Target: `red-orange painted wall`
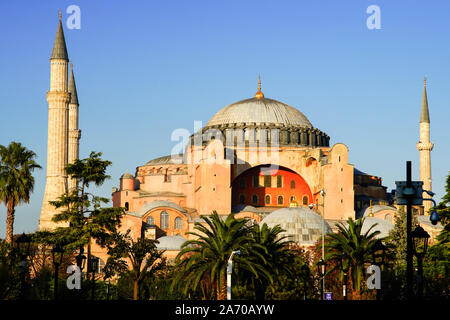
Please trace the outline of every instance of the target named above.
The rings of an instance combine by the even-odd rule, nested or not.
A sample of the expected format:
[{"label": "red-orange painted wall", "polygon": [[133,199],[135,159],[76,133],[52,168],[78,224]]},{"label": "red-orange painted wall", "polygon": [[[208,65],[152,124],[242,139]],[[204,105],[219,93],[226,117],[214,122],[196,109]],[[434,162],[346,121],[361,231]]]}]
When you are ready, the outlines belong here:
[{"label": "red-orange painted wall", "polygon": [[[313,199],[311,191],[307,183],[300,175],[289,169],[281,167],[277,170],[268,171],[264,166],[259,166],[250,169],[244,172],[235,179],[232,184],[232,206],[240,204],[240,195],[245,195],[245,204],[254,206],[287,207],[289,206],[291,196],[295,196],[295,200],[299,205],[303,205],[303,197],[307,195],[308,199],[307,204],[313,202]],[[264,176],[269,174],[271,175],[271,187],[264,187]],[[254,187],[253,182],[253,176],[259,175],[260,187]],[[282,175],[282,187],[277,187],[277,176]],[[265,204],[265,196],[270,194],[271,200],[270,204]],[[256,204],[252,202],[252,195],[258,195],[258,203]],[[283,204],[278,204],[278,196],[283,196]],[[242,178],[245,182],[245,188],[241,189],[241,182]],[[291,181],[295,181],[295,188],[291,189]]]}]

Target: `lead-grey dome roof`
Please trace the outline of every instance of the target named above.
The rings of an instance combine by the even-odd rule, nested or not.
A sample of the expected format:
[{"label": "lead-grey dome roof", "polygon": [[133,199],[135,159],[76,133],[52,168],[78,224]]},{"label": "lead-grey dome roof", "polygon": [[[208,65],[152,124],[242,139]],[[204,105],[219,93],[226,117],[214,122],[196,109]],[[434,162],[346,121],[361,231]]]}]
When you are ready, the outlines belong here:
[{"label": "lead-grey dome roof", "polygon": [[206,126],[246,123],[265,124],[273,124],[289,126],[299,126],[309,128],[314,128],[304,114],[295,108],[279,101],[266,98],[251,98],[228,105],[217,112],[210,120]]},{"label": "lead-grey dome roof", "polygon": [[178,235],[174,236],[164,236],[157,239],[159,242],[156,246],[157,250],[181,250],[181,246],[188,240]]},{"label": "lead-grey dome roof", "polygon": [[[295,241],[296,243],[306,245],[312,245],[321,238],[323,225],[324,221],[321,216],[308,208],[304,207],[287,207],[274,211],[263,219],[260,224],[266,223],[269,227],[273,227],[276,225],[280,225],[282,229],[287,230],[279,235],[283,236],[288,236],[287,240]],[[330,227],[325,221],[325,234],[333,232]]]},{"label": "lead-grey dome roof", "polygon": [[389,221],[374,217],[365,217],[364,223],[363,223],[361,231],[362,234],[366,233],[369,229],[371,226],[376,225],[371,229],[371,233],[375,231],[380,231],[380,235],[379,233],[375,238],[383,238],[389,236],[390,231],[394,228],[394,225],[390,222]]}]

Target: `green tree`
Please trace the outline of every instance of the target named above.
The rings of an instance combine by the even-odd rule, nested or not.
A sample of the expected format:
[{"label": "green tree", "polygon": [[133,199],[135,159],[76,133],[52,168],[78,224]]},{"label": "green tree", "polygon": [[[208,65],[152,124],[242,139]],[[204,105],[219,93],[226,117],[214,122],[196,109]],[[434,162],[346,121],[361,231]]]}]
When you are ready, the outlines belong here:
[{"label": "green tree", "polygon": [[[394,224],[394,228],[390,232],[387,241],[388,252],[390,256],[392,256],[395,268],[406,264],[406,251],[407,243],[406,228],[406,224],[407,220],[406,213],[403,206],[398,209],[396,216],[395,217]],[[416,225],[418,222],[416,215],[412,214],[412,226]]]},{"label": "green tree", "polygon": [[[254,296],[257,300],[261,300],[265,298],[266,291],[269,287],[274,292],[273,279],[277,279],[281,274],[289,274],[289,276],[293,276],[290,272],[291,270],[289,261],[293,260],[289,250],[289,246],[292,242],[286,240],[287,236],[279,236],[284,230],[278,225],[271,228],[265,223],[261,226],[255,224],[249,229],[253,242],[250,247],[252,253],[247,259],[254,265],[262,266],[265,271],[261,274],[256,275],[250,270],[243,268],[241,272],[237,271],[237,276],[241,278],[246,286],[254,289]],[[255,254],[257,252],[260,254]]]},{"label": "green tree", "polygon": [[140,288],[142,283],[146,278],[155,276],[158,272],[164,268],[166,264],[166,260],[163,256],[164,251],[156,249],[156,245],[159,241],[140,237],[134,241],[130,235],[130,230],[123,234],[119,232],[114,233],[108,240],[107,245],[109,258],[104,268],[105,273],[107,278],[112,277],[117,274],[125,276],[133,282],[133,300],[138,300],[141,298],[140,293]]},{"label": "green tree", "polygon": [[225,220],[221,219],[215,210],[210,217],[201,216],[206,226],[196,221],[194,229],[198,232],[188,232],[195,237],[195,240],[186,241],[177,257],[177,267],[180,271],[175,278],[172,287],[181,282],[184,287],[182,292],[186,293],[189,289],[196,290],[202,280],[208,279],[213,284],[216,289],[216,298],[219,300],[225,300],[227,291],[226,274],[226,270],[229,258],[232,252],[237,250],[241,250],[241,255],[234,258],[234,266],[239,265],[239,267],[250,271],[258,279],[262,274],[269,278],[271,274],[260,264],[255,262],[251,255],[258,255],[261,261],[266,262],[264,257],[259,250],[253,250],[257,248],[265,250],[263,247],[255,243],[246,224],[248,220],[243,218],[235,219],[233,214],[228,215]]},{"label": "green tree", "polygon": [[362,233],[362,229],[365,218],[360,218],[355,221],[351,218],[347,220],[348,226],[346,226],[341,223],[337,225],[338,231],[337,233],[331,233],[326,236],[326,241],[325,246],[326,250],[325,259],[339,262],[342,258],[342,254],[346,254],[348,258],[349,267],[349,272],[352,280],[353,288],[356,292],[356,295],[359,296],[361,292],[361,283],[364,277],[364,267],[366,263],[371,263],[373,248],[377,241],[376,237],[381,231],[372,231],[376,224],[372,225],[365,233]]},{"label": "green tree", "polygon": [[6,242],[11,244],[13,235],[13,229],[15,214],[15,207],[24,202],[29,203],[31,193],[33,192],[35,179],[32,174],[35,169],[41,168],[34,160],[36,156],[34,152],[25,148],[21,143],[16,142],[12,142],[6,147],[0,144],[0,202],[4,202],[7,209],[6,232]]}]

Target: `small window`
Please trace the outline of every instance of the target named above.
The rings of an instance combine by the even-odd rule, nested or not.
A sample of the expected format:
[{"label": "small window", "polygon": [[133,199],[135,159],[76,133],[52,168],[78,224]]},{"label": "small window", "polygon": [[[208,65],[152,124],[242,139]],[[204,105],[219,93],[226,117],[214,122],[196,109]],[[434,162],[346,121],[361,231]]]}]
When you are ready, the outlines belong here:
[{"label": "small window", "polygon": [[125,210],[128,211],[129,211],[129,203],[127,202],[125,202]]},{"label": "small window", "polygon": [[182,228],[183,222],[182,224],[182,219],[179,217],[178,216],[175,220],[175,229],[177,230],[181,230]]},{"label": "small window", "polygon": [[277,178],[277,188],[282,188],[282,180],[283,180],[281,175],[278,175]]},{"label": "small window", "polygon": [[290,198],[290,202],[294,202],[296,200],[295,196],[291,196]]},{"label": "small window", "polygon": [[162,211],[160,215],[160,228],[163,229],[169,229],[169,215],[166,211]]},{"label": "small window", "polygon": [[284,196],[278,196],[278,201],[277,201],[279,205],[283,205],[284,200],[283,197]]},{"label": "small window", "polygon": [[245,199],[246,201],[245,196],[246,195],[241,194],[239,197],[239,203],[241,204],[245,204]]},{"label": "small window", "polygon": [[254,175],[253,178],[253,187],[259,187],[259,177],[258,175]]},{"label": "small window", "polygon": [[252,195],[252,203],[254,204],[258,204],[258,196],[256,195]]},{"label": "small window", "polygon": [[295,189],[295,180],[291,180],[291,189]]},{"label": "small window", "polygon": [[306,205],[307,206],[309,201],[307,200],[309,200],[307,195],[304,195],[303,198],[303,205]]},{"label": "small window", "polygon": [[146,223],[151,226],[154,226],[154,218],[151,216],[150,216],[146,219]]},{"label": "small window", "polygon": [[265,204],[270,204],[271,202],[271,196],[270,195],[266,195],[265,198]]},{"label": "small window", "polygon": [[271,187],[271,176],[269,175],[264,175],[264,187]]}]

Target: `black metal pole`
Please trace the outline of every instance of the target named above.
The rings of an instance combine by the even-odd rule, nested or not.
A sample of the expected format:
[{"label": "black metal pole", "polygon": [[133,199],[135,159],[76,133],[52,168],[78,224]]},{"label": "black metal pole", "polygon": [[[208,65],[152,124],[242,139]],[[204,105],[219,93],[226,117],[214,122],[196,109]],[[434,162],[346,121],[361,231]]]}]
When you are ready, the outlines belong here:
[{"label": "black metal pole", "polygon": [[424,282],[423,275],[423,257],[419,255],[417,256],[418,264],[418,275],[417,279],[418,293],[418,299],[421,300],[422,300],[423,296],[423,286]]},{"label": "black metal pole", "polygon": [[58,297],[58,273],[59,265],[55,263],[54,265],[55,269],[54,276],[54,300],[56,301]]},{"label": "black metal pole", "polygon": [[21,265],[20,283],[20,298],[21,300],[25,300],[25,278],[26,266],[26,262],[22,260]]},{"label": "black metal pole", "polygon": [[[413,299],[413,259],[411,230],[412,228],[412,197],[408,195],[407,200],[407,224],[406,228],[407,236],[407,246],[406,259],[407,264],[406,277],[407,277],[406,282],[406,292],[408,301]],[[412,188],[411,167],[411,161],[407,161],[406,164],[406,188]]]}]

